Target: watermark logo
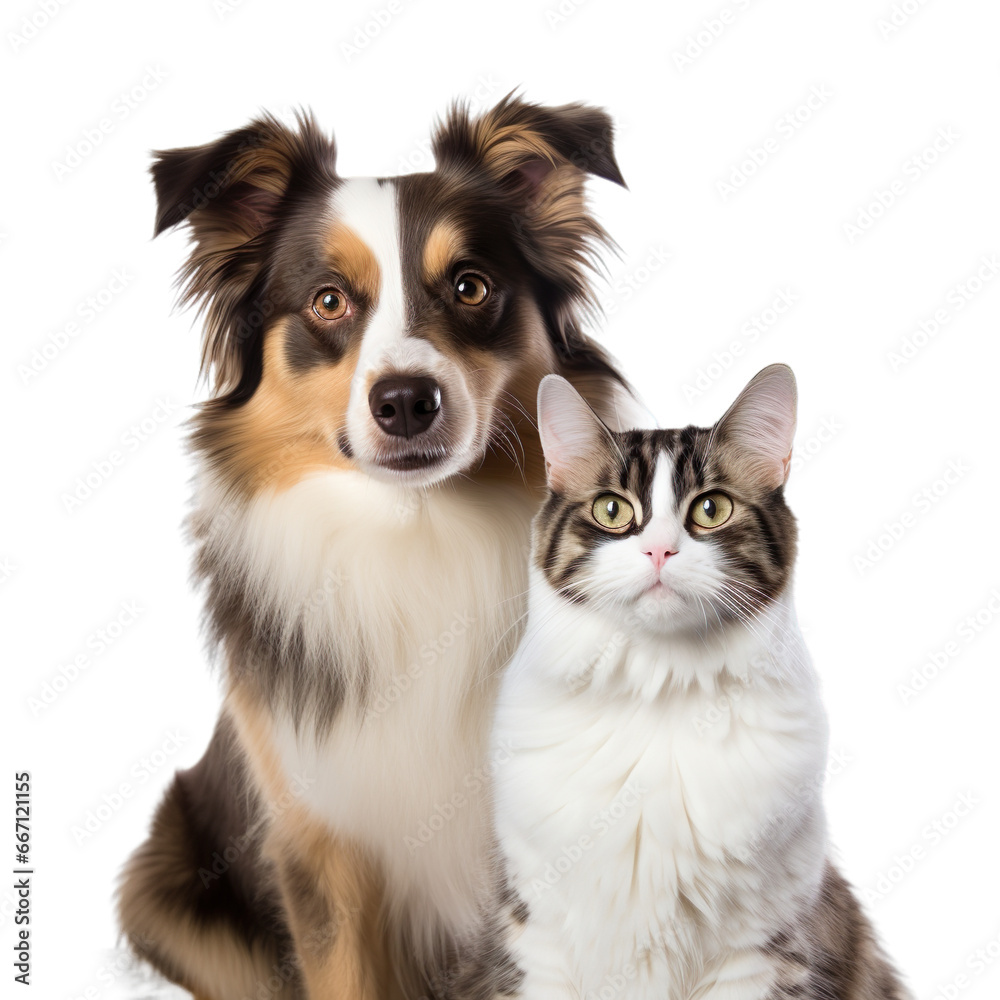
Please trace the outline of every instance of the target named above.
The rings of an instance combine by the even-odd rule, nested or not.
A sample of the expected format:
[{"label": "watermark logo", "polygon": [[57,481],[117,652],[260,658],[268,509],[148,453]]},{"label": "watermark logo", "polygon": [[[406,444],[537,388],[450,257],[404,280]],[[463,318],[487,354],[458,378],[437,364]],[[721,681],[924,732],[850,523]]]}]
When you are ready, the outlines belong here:
[{"label": "watermark logo", "polygon": [[844,223],[842,229],[851,246],[867,233],[910,191],[911,185],[922,178],[953,146],[961,136],[952,126],[938,128],[933,139],[903,162],[900,172],[882,187],[876,189],[871,198],[856,209],[853,222]]},{"label": "watermark logo", "polygon": [[686,36],[683,46],[675,50],[672,54],[675,67],[680,74],[691,66],[734,24],[739,14],[744,12],[751,6],[751,0],[735,0],[731,5],[723,7],[710,17],[703,19],[699,28]]},{"label": "watermark logo", "polygon": [[20,52],[46,28],[56,16],[60,14],[62,9],[69,4],[70,0],[40,0],[31,14],[22,16],[18,26],[18,30],[8,32],[8,40],[14,52]]},{"label": "watermark logo", "polygon": [[716,191],[724,202],[741,190],[783,147],[805,125],[833,99],[833,92],[824,84],[812,86],[805,99],[776,120],[773,133],[746,148],[741,159],[733,164],[726,178],[716,180]]},{"label": "watermark logo", "polygon": [[891,865],[878,873],[870,886],[866,887],[861,893],[863,901],[869,906],[885,898],[928,857],[931,851],[946,840],[980,803],[978,796],[972,792],[963,792],[947,810],[922,828],[919,838],[907,849],[893,856]]},{"label": "watermark logo", "polygon": [[37,694],[28,698],[28,705],[33,717],[37,717],[59,699],[101,655],[118,642],[145,611],[135,600],[122,603],[119,611],[113,618],[89,634],[84,641],[84,648],[70,661],[59,666],[53,674],[45,681]]},{"label": "watermark logo", "polygon": [[356,26],[349,40],[341,42],[341,52],[348,64],[368,49],[371,45],[395,19],[403,10],[403,0],[388,0],[385,6],[371,10],[365,20]]},{"label": "watermark logo", "polygon": [[975,642],[1000,614],[1000,589],[994,587],[985,603],[961,620],[955,631],[956,638],[950,639],[938,648],[928,651],[922,663],[912,669],[907,680],[898,684],[896,689],[903,706],[909,705],[941,674],[951,667],[953,663],[969,645]]},{"label": "watermark logo", "polygon": [[685,399],[690,400],[696,399],[709,389],[747,353],[748,348],[757,343],[763,334],[767,333],[798,300],[796,295],[790,287],[779,290],[768,305],[741,326],[738,337],[734,339],[725,347],[713,352],[712,358],[695,373],[683,387]]},{"label": "watermark logo", "polygon": [[529,885],[537,899],[555,887],[569,871],[607,835],[641,800],[648,790],[633,779],[629,779],[608,806],[604,807],[589,821],[587,833],[583,833],[573,841],[562,845],[557,855],[542,865]]},{"label": "watermark logo", "polygon": [[901,2],[894,3],[891,8],[883,17],[878,19],[876,25],[883,40],[889,40],[910,22],[911,18],[922,10],[929,0],[901,0]]},{"label": "watermark logo", "polygon": [[996,253],[982,256],[976,269],[967,277],[953,286],[945,296],[944,303],[935,309],[931,316],[919,322],[917,327],[904,336],[895,349],[888,352],[887,357],[892,371],[897,373],[908,365],[977,295],[990,285],[1000,269]]},{"label": "watermark logo", "polygon": [[140,81],[118,94],[111,103],[107,113],[92,125],[84,128],[78,138],[66,145],[62,159],[53,160],[51,165],[56,179],[62,181],[73,172],[102,145],[106,138],[112,134],[121,123],[129,118],[167,78],[167,72],[157,66],[147,67]]},{"label": "watermark logo", "polygon": [[134,280],[134,275],[124,268],[120,267],[112,270],[110,278],[98,289],[79,302],[74,311],[74,318],[66,322],[61,328],[50,333],[46,340],[35,348],[31,355],[17,366],[17,373],[22,385],[28,385],[38,378],[82,333],[98,319]]},{"label": "watermark logo", "polygon": [[862,575],[872,568],[916,526],[920,518],[934,508],[972,469],[961,460],[951,460],[944,471],[933,482],[914,493],[911,499],[910,508],[904,511],[897,517],[883,523],[880,533],[869,541],[862,554],[854,555],[854,566]]},{"label": "watermark logo", "polygon": [[177,410],[180,406],[166,398],[158,398],[152,410],[129,426],[120,436],[116,446],[105,455],[93,461],[89,470],[77,478],[72,487],[63,491],[60,497],[64,510],[72,515],[124,466],[132,455],[136,453]]},{"label": "watermark logo", "polygon": [[102,795],[101,801],[88,810],[80,821],[70,828],[76,845],[81,846],[98,834],[153,775],[164,767],[183,745],[188,742],[188,737],[177,731],[168,731],[166,737],[160,745],[134,763],[129,772],[130,780],[121,781],[113,790]]}]

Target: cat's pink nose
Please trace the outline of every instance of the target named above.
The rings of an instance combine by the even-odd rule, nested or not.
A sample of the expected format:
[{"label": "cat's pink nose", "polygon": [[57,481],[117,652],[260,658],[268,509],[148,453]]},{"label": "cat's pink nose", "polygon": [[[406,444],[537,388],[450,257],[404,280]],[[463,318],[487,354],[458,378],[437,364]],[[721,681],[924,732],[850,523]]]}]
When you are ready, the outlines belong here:
[{"label": "cat's pink nose", "polygon": [[652,560],[657,573],[661,570],[669,557],[676,554],[675,550],[666,549],[662,546],[657,546],[643,552]]}]

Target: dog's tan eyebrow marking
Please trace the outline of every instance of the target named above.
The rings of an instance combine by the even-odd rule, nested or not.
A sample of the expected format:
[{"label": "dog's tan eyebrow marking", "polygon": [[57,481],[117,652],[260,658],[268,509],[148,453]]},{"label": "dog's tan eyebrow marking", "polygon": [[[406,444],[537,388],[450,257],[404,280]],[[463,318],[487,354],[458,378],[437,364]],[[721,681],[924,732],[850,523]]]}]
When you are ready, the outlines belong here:
[{"label": "dog's tan eyebrow marking", "polygon": [[423,277],[428,285],[433,284],[443,277],[452,263],[464,252],[464,236],[453,222],[445,220],[435,224],[426,241],[423,253]]},{"label": "dog's tan eyebrow marking", "polygon": [[326,238],[325,245],[330,265],[371,301],[372,305],[377,305],[381,283],[381,270],[375,254],[365,241],[351,228],[339,222],[335,222],[331,227]]}]

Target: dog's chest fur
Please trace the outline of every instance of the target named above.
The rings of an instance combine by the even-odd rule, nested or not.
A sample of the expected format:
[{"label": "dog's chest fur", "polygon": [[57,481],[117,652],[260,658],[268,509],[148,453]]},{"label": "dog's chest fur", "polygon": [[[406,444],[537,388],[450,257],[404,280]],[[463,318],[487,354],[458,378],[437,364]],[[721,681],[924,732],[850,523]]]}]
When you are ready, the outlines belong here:
[{"label": "dog's chest fur", "polygon": [[[228,587],[240,590],[255,621],[267,622],[267,640],[226,642],[231,677],[249,676],[267,694],[266,741],[297,801],[332,832],[364,844],[384,870],[392,909],[437,916],[451,932],[470,925],[485,898],[490,829],[484,796],[490,765],[487,754],[490,716],[501,670],[518,642],[525,589],[529,523],[535,505],[523,488],[453,484],[416,496],[357,474],[339,472],[312,477],[283,492],[258,499],[205,534],[215,575],[228,574]],[[267,672],[297,670],[292,687]]]}]

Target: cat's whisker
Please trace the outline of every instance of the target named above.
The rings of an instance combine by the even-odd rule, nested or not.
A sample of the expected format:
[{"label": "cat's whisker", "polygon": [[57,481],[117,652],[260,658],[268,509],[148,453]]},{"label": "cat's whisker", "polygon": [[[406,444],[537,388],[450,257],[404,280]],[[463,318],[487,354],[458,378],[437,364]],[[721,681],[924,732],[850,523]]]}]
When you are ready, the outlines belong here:
[{"label": "cat's whisker", "polygon": [[[745,626],[755,637],[764,649],[769,649],[776,634],[784,641],[786,651],[784,655],[786,659],[790,659],[796,668],[806,665],[806,659],[797,651],[800,646],[797,635],[781,623],[772,618],[762,621],[758,612],[749,611],[741,601],[739,594],[732,591],[719,593],[719,599],[736,614],[739,616]],[[757,626],[766,625],[769,634],[763,636]],[[769,653],[769,658],[775,666],[779,665]]]},{"label": "cat's whisker", "polygon": [[[708,649],[708,640],[710,629],[706,607],[706,602],[701,595],[696,594],[695,596],[701,609],[704,621],[704,632],[701,636],[703,645]],[[714,608],[712,609],[721,626],[721,619],[719,619],[718,613]]]},{"label": "cat's whisker", "polygon": [[[741,592],[745,585],[741,582],[724,581],[723,585],[729,595],[735,600],[741,601],[745,605],[751,600],[758,616],[766,609],[768,605],[756,598],[751,598]],[[768,620],[769,627],[778,633],[786,640],[796,640],[797,633],[782,622],[773,617]],[[789,643],[794,646],[794,641]]]},{"label": "cat's whisker", "polygon": [[734,614],[736,618],[758,641],[762,646],[766,647],[766,636],[761,633],[757,627],[760,623],[758,617],[752,613],[748,613],[748,609],[724,591],[720,591],[716,596],[718,600]]}]

